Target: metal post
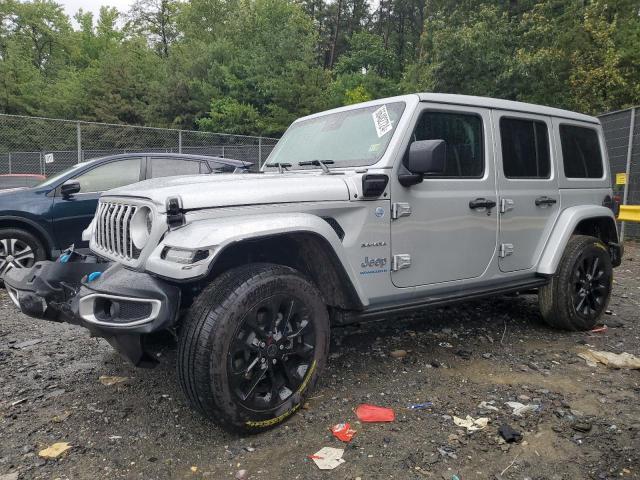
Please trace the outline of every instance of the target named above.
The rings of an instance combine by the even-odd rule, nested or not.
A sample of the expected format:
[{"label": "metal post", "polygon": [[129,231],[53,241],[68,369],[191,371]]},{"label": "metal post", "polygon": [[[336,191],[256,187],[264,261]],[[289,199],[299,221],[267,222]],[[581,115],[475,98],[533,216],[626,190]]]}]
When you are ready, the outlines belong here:
[{"label": "metal post", "polygon": [[11,174],[12,172],[12,161],[11,154],[9,151],[8,156],[8,173]]},{"label": "metal post", "polygon": [[[631,115],[629,133],[628,147],[627,151],[626,168],[625,172],[626,174],[626,179],[624,187],[623,198],[623,205],[627,204],[628,197],[628,193],[630,177],[630,171],[633,149],[633,145],[635,126],[635,119],[636,107],[631,108]],[[624,239],[625,225],[625,221],[621,222],[620,240],[623,241]]]},{"label": "metal post", "polygon": [[81,130],[81,126],[80,122],[77,122],[77,163],[81,163],[82,159],[82,145]]},{"label": "metal post", "polygon": [[262,166],[262,138],[261,135],[258,139],[258,158],[259,156],[258,163],[258,168],[261,168]]},{"label": "metal post", "polygon": [[178,133],[178,153],[182,153],[182,130],[179,130]]},{"label": "metal post", "polygon": [[221,157],[224,158],[225,158],[225,148],[223,144],[222,147],[222,152]]},{"label": "metal post", "polygon": [[44,175],[43,158],[42,152],[39,152],[39,159],[40,173]]}]

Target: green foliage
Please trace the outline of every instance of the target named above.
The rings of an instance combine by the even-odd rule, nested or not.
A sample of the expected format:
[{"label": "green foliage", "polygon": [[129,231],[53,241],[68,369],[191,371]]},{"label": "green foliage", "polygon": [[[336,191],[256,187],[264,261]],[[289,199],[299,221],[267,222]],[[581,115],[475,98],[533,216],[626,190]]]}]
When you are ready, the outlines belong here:
[{"label": "green foliage", "polygon": [[375,4],[362,0],[136,0],[127,13],[103,6],[97,19],[80,9],[72,22],[54,0],[0,0],[0,112],[209,130],[232,133],[280,135],[293,119],[327,108],[408,92],[433,91],[493,96],[569,108],[593,114],[640,104],[640,18],[637,0],[508,0],[381,0]]}]

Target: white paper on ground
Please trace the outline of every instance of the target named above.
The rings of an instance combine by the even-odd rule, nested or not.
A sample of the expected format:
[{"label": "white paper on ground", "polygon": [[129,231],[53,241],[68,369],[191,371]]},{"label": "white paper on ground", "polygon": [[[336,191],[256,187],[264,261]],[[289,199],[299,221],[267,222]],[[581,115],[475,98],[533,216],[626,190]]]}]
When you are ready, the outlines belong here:
[{"label": "white paper on ground", "polygon": [[344,449],[335,448],[329,447],[324,447],[312,456],[312,459],[318,467],[319,469],[326,470],[331,470],[346,462],[342,458],[343,452],[344,454]]}]

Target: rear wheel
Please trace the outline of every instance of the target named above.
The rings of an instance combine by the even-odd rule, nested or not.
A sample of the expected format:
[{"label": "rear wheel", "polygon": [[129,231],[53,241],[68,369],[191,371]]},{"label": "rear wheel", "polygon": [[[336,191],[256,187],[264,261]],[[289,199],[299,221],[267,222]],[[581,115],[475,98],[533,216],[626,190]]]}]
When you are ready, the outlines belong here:
[{"label": "rear wheel", "polygon": [[38,261],[45,260],[46,256],[45,249],[40,241],[33,235],[25,230],[17,229],[2,229],[0,232],[0,279],[3,279],[7,272],[13,269],[20,268],[28,268]]},{"label": "rear wheel", "polygon": [[589,236],[578,235],[571,238],[566,248],[557,271],[550,283],[539,290],[539,304],[544,321],[553,327],[571,330],[587,330],[595,327],[608,304],[612,286],[613,272],[611,260],[606,247],[599,239]]},{"label": "rear wheel", "polygon": [[327,310],[316,287],[300,273],[288,267],[269,264],[254,264],[240,267],[225,273],[215,280],[199,295],[185,320],[180,336],[177,368],[181,386],[189,402],[206,416],[228,428],[247,431],[260,431],[279,424],[291,416],[300,406],[317,381],[326,361],[329,341],[329,322]]}]

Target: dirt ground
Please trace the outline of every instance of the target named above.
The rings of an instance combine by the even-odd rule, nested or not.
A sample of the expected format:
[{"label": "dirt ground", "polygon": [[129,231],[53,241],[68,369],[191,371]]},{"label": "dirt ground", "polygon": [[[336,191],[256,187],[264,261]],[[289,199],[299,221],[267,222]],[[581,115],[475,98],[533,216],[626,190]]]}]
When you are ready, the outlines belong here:
[{"label": "dirt ground", "polygon": [[[92,338],[81,328],[33,320],[17,313],[6,295],[0,297],[0,480],[29,479],[199,479],[232,479],[243,469],[249,479],[456,479],[593,479],[640,478],[640,370],[618,370],[589,366],[576,354],[589,348],[640,355],[640,248],[629,245],[623,265],[615,271],[615,286],[609,313],[603,319],[609,328],[605,333],[573,333],[553,331],[540,323],[535,296],[504,297],[426,311],[416,316],[333,330],[330,362],[321,383],[302,410],[282,426],[257,436],[243,437],[227,433],[190,410],[179,391],[174,370],[175,346],[166,346],[160,353],[161,366],[153,370],[134,369],[121,360],[104,340]],[[396,411],[396,422],[385,424],[359,424],[352,410],[361,402],[391,407]],[[331,471],[320,471],[308,457],[324,446],[345,448],[345,463]],[[349,421],[358,433],[350,444],[341,444],[328,430],[333,424]],[[454,424],[452,417],[489,417],[488,427],[471,434]],[[57,460],[43,460],[37,452],[56,442],[67,442],[73,447]],[[505,444],[497,429],[506,423],[524,435],[520,444]],[[511,400],[540,407],[518,418],[505,403]],[[105,387],[98,379],[103,375],[129,377],[125,383]],[[408,405],[432,401],[431,409],[411,410]],[[389,352],[401,348],[408,354],[394,359]]]}]

